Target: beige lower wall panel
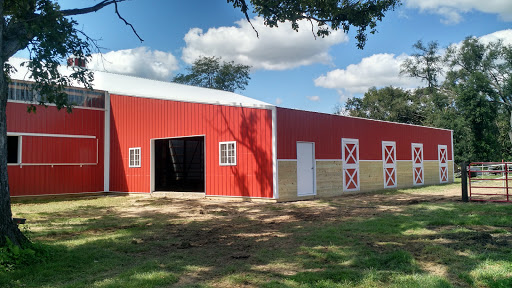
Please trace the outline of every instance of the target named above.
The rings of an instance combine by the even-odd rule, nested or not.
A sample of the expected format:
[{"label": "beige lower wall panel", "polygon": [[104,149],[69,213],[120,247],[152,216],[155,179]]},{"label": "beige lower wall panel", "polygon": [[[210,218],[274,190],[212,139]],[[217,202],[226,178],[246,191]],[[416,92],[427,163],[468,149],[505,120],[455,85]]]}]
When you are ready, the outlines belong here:
[{"label": "beige lower wall panel", "polygon": [[440,184],[439,173],[439,165],[438,161],[426,161],[423,163],[424,167],[424,185],[427,185]]},{"label": "beige lower wall panel", "polygon": [[383,182],[383,168],[382,161],[362,161],[359,163],[360,179],[360,191],[364,192],[377,190],[384,189]]},{"label": "beige lower wall panel", "polygon": [[[278,161],[278,177],[279,201],[287,201],[311,199],[317,197],[329,197],[342,195],[348,193],[343,191],[343,168],[342,161],[320,161],[316,160],[316,176],[317,196],[297,197],[297,161]],[[383,170],[382,161],[360,161],[360,192],[366,192],[380,190],[384,190],[383,177]],[[397,161],[397,188],[404,188],[413,187],[413,176],[412,161]],[[437,161],[424,161],[424,185],[432,185],[439,184],[439,165]],[[449,161],[448,165],[449,173],[449,183],[453,182],[453,161]]]},{"label": "beige lower wall panel", "polygon": [[454,173],[453,175],[454,171],[453,169],[454,167],[454,161],[448,161],[448,182],[451,183],[454,181]]},{"label": "beige lower wall panel", "polygon": [[413,174],[412,161],[397,161],[397,188],[405,188],[412,187],[413,185]]},{"label": "beige lower wall panel", "polygon": [[338,196],[343,193],[342,165],[342,161],[316,161],[316,175],[317,197],[327,197]]},{"label": "beige lower wall panel", "polygon": [[279,196],[279,200],[284,201],[294,200],[297,199],[297,161],[278,161],[278,182]]}]

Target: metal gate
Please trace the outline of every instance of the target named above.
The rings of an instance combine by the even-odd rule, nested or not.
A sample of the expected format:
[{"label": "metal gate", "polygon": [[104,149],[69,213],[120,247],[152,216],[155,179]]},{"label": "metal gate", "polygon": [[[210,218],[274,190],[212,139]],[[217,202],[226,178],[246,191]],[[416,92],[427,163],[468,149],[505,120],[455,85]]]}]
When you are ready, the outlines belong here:
[{"label": "metal gate", "polygon": [[471,162],[468,168],[469,196],[469,201],[481,201],[504,202],[512,202],[512,196],[510,193],[509,189],[512,185],[509,181],[512,180],[512,162]]}]

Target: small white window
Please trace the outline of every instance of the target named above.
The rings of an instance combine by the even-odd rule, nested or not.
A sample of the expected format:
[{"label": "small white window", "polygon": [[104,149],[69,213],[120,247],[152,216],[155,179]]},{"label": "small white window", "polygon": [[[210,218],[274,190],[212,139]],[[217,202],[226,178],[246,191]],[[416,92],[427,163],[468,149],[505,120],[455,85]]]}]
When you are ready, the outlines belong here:
[{"label": "small white window", "polygon": [[139,147],[135,148],[129,148],[129,167],[132,168],[137,167],[141,167],[140,156],[140,154],[141,148]]},{"label": "small white window", "polygon": [[219,162],[221,166],[235,166],[236,164],[236,143],[235,141],[231,141],[229,142],[220,142],[219,145]]}]

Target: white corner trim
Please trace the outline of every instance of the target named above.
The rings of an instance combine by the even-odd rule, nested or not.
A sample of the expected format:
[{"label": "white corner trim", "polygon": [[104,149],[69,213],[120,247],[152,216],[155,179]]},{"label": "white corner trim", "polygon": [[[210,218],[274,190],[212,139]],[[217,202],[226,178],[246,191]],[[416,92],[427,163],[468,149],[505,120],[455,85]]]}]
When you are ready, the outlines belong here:
[{"label": "white corner trim", "polygon": [[103,188],[105,192],[110,191],[110,119],[110,94],[107,92],[105,92],[105,99],[104,132],[104,152],[103,156],[104,170],[104,186]]},{"label": "white corner trim", "polygon": [[271,108],[272,114],[272,162],[273,184],[273,199],[279,199],[278,182],[278,174],[277,147],[277,109],[275,106]]},{"label": "white corner trim", "polygon": [[451,144],[450,142],[451,146],[452,165],[452,172],[453,182],[455,182],[455,166],[454,155],[453,138],[453,129],[451,132]]}]

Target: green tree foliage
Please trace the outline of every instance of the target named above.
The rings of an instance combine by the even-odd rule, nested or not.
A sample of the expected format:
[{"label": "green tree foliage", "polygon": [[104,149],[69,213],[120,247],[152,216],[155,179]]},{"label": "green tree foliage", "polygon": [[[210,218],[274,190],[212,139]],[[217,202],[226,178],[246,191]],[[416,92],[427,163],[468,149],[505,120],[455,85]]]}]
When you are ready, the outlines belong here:
[{"label": "green tree foliage", "polygon": [[471,133],[467,135],[470,142],[467,159],[477,159],[481,161],[499,161],[505,158],[510,159],[510,144],[503,143],[503,136],[499,136],[500,126],[503,130],[504,121],[503,112],[507,111],[510,116],[512,98],[508,86],[511,80],[512,64],[511,57],[512,47],[505,45],[501,42],[492,42],[488,44],[481,43],[475,38],[470,37],[465,39],[460,46],[453,45],[448,48],[445,57],[445,61],[449,69],[447,73],[443,88],[454,93],[456,97],[456,105],[460,114],[466,121],[466,125],[470,127]]},{"label": "green tree foliage", "polygon": [[508,120],[512,109],[512,46],[508,46],[499,41],[486,44],[473,37],[468,37],[460,45],[451,45],[444,54],[440,52],[437,42],[431,42],[426,45],[419,41],[412,47],[417,51],[401,65],[401,74],[421,79],[426,83],[426,87],[417,89],[412,92],[404,91],[398,88],[385,87],[381,89],[371,88],[362,99],[356,98],[349,99],[345,106],[345,114],[362,117],[450,129],[454,130],[454,150],[455,161],[493,161],[512,160],[512,145],[508,133],[511,127]]},{"label": "green tree foliage", "polygon": [[352,116],[404,123],[413,124],[422,124],[425,119],[425,114],[419,98],[414,93],[390,86],[380,89],[373,87],[368,90],[362,98],[351,98],[347,100],[345,108],[348,115]]},{"label": "green tree foliage", "polygon": [[213,57],[208,57],[202,56],[195,60],[191,67],[187,68],[189,74],[178,74],[173,80],[174,82],[196,86],[221,90],[232,92],[236,90],[244,90],[250,79],[249,73],[251,67],[246,65],[237,64],[232,61],[228,62],[221,62],[221,58]]},{"label": "green tree foliage", "polygon": [[372,35],[376,32],[377,21],[382,21],[386,11],[393,10],[400,4],[400,0],[363,0],[359,1],[355,0],[279,0],[275,1],[261,0],[226,0],[232,3],[234,7],[240,9],[245,15],[247,20],[250,21],[248,14],[249,8],[248,3],[252,4],[255,13],[263,18],[266,26],[273,27],[277,27],[281,22],[290,21],[293,29],[298,30],[299,26],[298,21],[303,20],[308,20],[311,24],[314,20],[319,25],[315,35],[322,37],[329,35],[331,30],[336,30],[341,29],[347,33],[352,25],[357,29],[356,38],[358,48],[363,49],[367,40],[367,28]]},{"label": "green tree foliage", "polygon": [[[62,88],[73,83],[89,87],[94,75],[85,69],[76,68],[70,75],[61,75],[57,68],[70,55],[87,58],[95,44],[78,28],[78,23],[69,16],[92,13],[110,5],[114,5],[116,15],[129,26],[138,37],[134,27],[121,16],[118,10],[118,4],[127,0],[99,0],[91,7],[62,10],[56,0],[0,0],[0,15],[4,21],[0,28],[0,62],[4,70],[0,78],[0,246],[5,246],[7,237],[15,245],[19,246],[28,241],[12,221],[7,170],[7,129],[6,116],[8,77],[13,68],[6,65],[7,60],[18,51],[25,49],[30,51],[30,60],[26,63],[36,83],[35,87],[42,96],[40,104],[55,103],[58,109],[66,107],[70,112],[71,106]],[[334,0],[289,0],[275,1],[253,0],[226,0],[236,8],[241,10],[249,21],[249,5],[253,6],[254,12],[263,17],[266,25],[273,27],[285,21],[291,21],[293,29],[298,29],[298,21],[303,19],[318,22],[317,36],[327,36],[330,32],[325,28],[349,30],[352,25],[357,28],[358,47],[363,48],[367,38],[365,31],[369,28],[374,33],[377,22],[382,20],[384,13],[395,8],[399,4],[399,0],[338,1]],[[31,106],[29,110],[35,110],[35,106]]]},{"label": "green tree foliage", "polygon": [[413,46],[415,51],[412,55],[412,57],[405,60],[401,68],[401,74],[405,74],[411,77],[419,78],[427,83],[428,88],[432,92],[434,88],[438,86],[438,79],[442,71],[442,57],[439,53],[439,44],[435,41],[429,42],[426,47],[420,39]]}]

